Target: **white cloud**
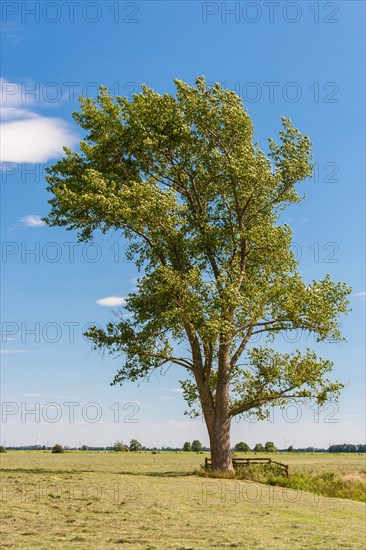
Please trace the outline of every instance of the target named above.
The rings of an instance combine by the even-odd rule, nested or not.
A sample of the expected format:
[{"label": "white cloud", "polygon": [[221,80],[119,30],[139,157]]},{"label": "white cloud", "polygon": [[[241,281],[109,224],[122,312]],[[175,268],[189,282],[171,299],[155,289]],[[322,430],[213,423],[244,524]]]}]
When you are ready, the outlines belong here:
[{"label": "white cloud", "polygon": [[37,215],[29,215],[22,217],[19,221],[24,225],[30,227],[38,227],[46,225],[44,221],[42,221],[41,217]]},{"label": "white cloud", "polygon": [[63,146],[70,146],[74,144],[76,140],[63,120],[55,118],[49,118],[41,116],[35,116],[30,119],[17,120],[5,123],[1,125],[1,133],[2,137],[0,150],[2,162],[12,162],[17,163],[28,162],[32,163],[39,162],[45,162],[51,159],[55,158],[63,153]]},{"label": "white cloud", "polygon": [[30,93],[26,94],[23,89],[26,84],[21,85],[0,79],[1,95],[1,110],[2,120],[6,120],[1,126],[1,143],[0,150],[2,162],[12,162],[16,163],[29,162],[46,162],[63,154],[63,146],[72,146],[78,141],[76,136],[65,121],[59,118],[47,117],[36,113],[31,109],[35,104],[35,100]]},{"label": "white cloud", "polygon": [[119,306],[125,305],[127,301],[125,297],[110,296],[105,298],[99,299],[96,301],[99,305],[108,307]]}]

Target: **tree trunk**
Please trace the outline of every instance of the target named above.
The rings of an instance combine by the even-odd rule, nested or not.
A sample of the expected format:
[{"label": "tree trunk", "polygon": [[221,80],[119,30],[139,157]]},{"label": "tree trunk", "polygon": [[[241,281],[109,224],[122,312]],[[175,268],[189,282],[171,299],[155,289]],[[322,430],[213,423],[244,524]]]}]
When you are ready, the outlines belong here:
[{"label": "tree trunk", "polygon": [[232,460],[230,445],[230,431],[231,421],[230,417],[224,418],[216,417],[214,424],[213,433],[210,433],[210,442],[211,450],[212,468],[221,471],[234,471]]},{"label": "tree trunk", "polygon": [[216,389],[216,400],[214,401],[209,385],[202,377],[202,372],[200,366],[196,370],[195,374],[197,386],[199,391],[199,396],[210,439],[211,456],[213,469],[230,472],[234,470],[232,460],[230,446],[230,437],[231,419],[229,399],[229,375],[230,371],[229,358],[229,345],[222,345],[220,352],[218,381]]},{"label": "tree trunk", "polygon": [[219,357],[218,380],[216,388],[216,393],[215,414],[213,426],[209,431],[211,448],[212,467],[215,469],[229,472],[234,470],[232,460],[230,445],[230,437],[231,419],[229,399],[229,376],[230,372],[229,355],[229,345],[226,343],[220,345]]},{"label": "tree trunk", "polygon": [[231,417],[228,410],[220,414],[211,403],[202,396],[201,397],[201,403],[210,441],[212,468],[223,471],[233,471],[233,467],[230,446]]}]

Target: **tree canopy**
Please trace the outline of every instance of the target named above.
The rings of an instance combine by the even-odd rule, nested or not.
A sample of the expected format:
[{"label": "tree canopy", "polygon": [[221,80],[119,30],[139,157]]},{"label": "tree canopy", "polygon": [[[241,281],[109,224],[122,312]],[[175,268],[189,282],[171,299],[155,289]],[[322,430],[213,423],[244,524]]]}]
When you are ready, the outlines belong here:
[{"label": "tree canopy", "polygon": [[[129,294],[125,308],[132,316],[109,323],[104,329],[93,327],[87,334],[95,348],[122,355],[114,383],[147,378],[152,372],[173,364],[183,368],[186,373],[181,382],[185,397],[194,415],[202,408],[210,435],[217,432],[219,424],[227,426],[233,416],[251,410],[260,418],[266,418],[268,403],[283,404],[290,398],[312,398],[321,403],[338,394],[343,384],[326,378],[333,365],[329,360],[318,357],[314,351],[281,353],[270,346],[271,338],[282,331],[299,330],[315,333],[318,341],[342,339],[339,327],[339,315],[347,312],[349,287],[343,282],[333,283],[328,275],[319,281],[305,282],[298,271],[296,259],[291,249],[291,228],[279,218],[286,207],[301,200],[295,186],[312,174],[311,142],[284,117],[278,143],[270,138],[267,154],[253,141],[253,123],[239,96],[217,84],[209,87],[201,76],[193,87],[176,79],[176,95],[160,94],[146,86],[131,99],[111,96],[102,86],[97,100],[80,98],[81,111],[74,114],[75,120],[87,132],[78,153],[65,148],[65,156],[50,169],[47,177],[51,211],[46,219],[47,224],[78,231],[80,240],[90,240],[95,230],[116,231],[129,240],[128,258],[134,260],[141,272],[136,291]],[[251,346],[251,338],[261,333],[268,336],[262,346]],[[190,352],[183,351],[186,342]]]}]

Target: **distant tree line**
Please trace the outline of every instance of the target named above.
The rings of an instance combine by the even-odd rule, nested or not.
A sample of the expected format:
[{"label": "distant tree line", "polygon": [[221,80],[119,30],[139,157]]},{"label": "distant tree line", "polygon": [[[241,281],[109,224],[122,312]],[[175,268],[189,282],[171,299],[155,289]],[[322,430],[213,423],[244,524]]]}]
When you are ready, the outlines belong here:
[{"label": "distant tree line", "polygon": [[328,452],[345,453],[352,453],[356,452],[361,453],[366,453],[366,445],[360,444],[356,445],[352,444],[348,444],[344,443],[345,444],[340,444],[332,445],[329,447]]},{"label": "distant tree line", "polygon": [[[270,441],[267,441],[264,446],[260,443],[258,443],[252,448],[253,452],[274,452],[278,451],[274,443]],[[240,442],[235,445],[233,450],[236,452],[247,452],[251,451],[251,449],[247,443],[243,442]]]},{"label": "distant tree line", "polygon": [[[115,451],[120,452],[153,451],[158,451],[175,452],[179,451],[204,452],[209,452],[211,448],[204,446],[198,439],[191,442],[185,442],[183,447],[172,447],[168,446],[156,447],[150,447],[142,446],[138,440],[132,439],[129,445],[125,444],[121,441],[117,441],[111,446],[90,446],[84,445],[77,447],[64,446],[57,444],[53,446],[35,445],[8,446],[0,445],[0,452],[6,452],[6,450],[54,450],[56,453],[70,450],[93,451]],[[251,449],[247,443],[241,441],[234,446],[233,451],[238,452],[297,452],[320,453],[330,452],[331,453],[366,453],[366,444],[338,444],[330,445],[328,449],[312,447],[300,448],[295,448],[291,445],[286,449],[277,449],[273,442],[268,441],[264,444],[258,443]]]}]

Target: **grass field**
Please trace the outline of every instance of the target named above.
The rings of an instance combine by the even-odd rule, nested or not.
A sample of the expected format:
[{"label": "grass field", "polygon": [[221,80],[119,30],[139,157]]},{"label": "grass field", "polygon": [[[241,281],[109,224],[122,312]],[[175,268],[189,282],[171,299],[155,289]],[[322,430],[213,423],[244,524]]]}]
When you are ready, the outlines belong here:
[{"label": "grass field", "polygon": [[[197,472],[199,476],[227,479],[249,480],[293,489],[301,491],[310,492],[327,497],[344,498],[366,503],[366,475],[365,462],[362,456],[344,454],[342,459],[340,455],[324,454],[317,454],[315,458],[312,454],[289,454],[285,457],[283,453],[276,455],[269,455],[265,458],[272,457],[273,461],[272,465],[264,464],[257,464],[240,468],[231,473],[224,473],[200,468]],[[283,456],[291,465],[288,477],[284,475],[283,470],[276,462],[281,461]]]},{"label": "grass field", "polygon": [[[40,451],[10,451],[0,456],[2,471],[2,522],[1,547],[19,549],[36,548],[40,550],[68,548],[101,550],[125,547],[131,549],[173,549],[187,550],[236,548],[245,549],[365,549],[365,505],[359,502],[335,498],[324,498],[315,494],[245,481],[204,478],[192,474],[204,461],[205,454],[181,453],[136,453],[70,452],[58,455]],[[365,457],[359,455],[301,454],[281,454],[275,458],[290,465],[293,470],[309,472],[333,471],[351,479],[364,476],[365,470]]]}]

